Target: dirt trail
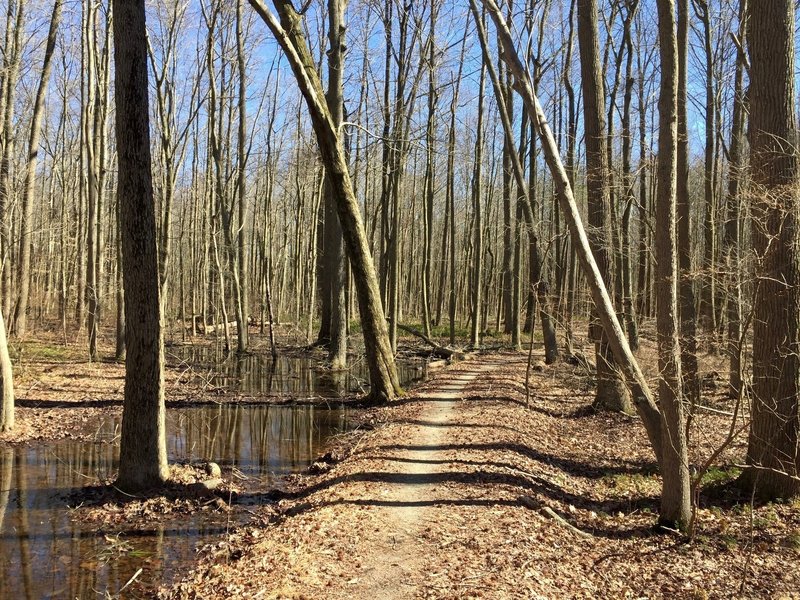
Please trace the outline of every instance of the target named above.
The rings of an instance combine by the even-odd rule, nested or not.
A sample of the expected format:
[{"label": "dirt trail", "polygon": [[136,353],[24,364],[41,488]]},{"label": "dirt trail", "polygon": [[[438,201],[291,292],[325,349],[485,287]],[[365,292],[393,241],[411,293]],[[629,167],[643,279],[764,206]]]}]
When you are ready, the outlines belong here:
[{"label": "dirt trail", "polygon": [[435,521],[441,511],[436,502],[445,500],[440,482],[447,478],[446,473],[454,466],[441,449],[452,443],[458,428],[453,426],[453,413],[467,385],[496,365],[490,364],[471,364],[469,369],[455,373],[453,377],[415,395],[423,404],[415,423],[408,429],[405,443],[387,451],[379,466],[387,474],[375,497],[347,498],[352,502],[371,502],[379,507],[375,516],[382,526],[374,531],[375,536],[363,542],[374,550],[362,564],[363,577],[349,588],[348,595],[353,598],[379,598],[389,600],[398,600],[416,597],[419,578],[414,576],[424,571],[427,553],[421,552],[423,534]]},{"label": "dirt trail", "polygon": [[[790,507],[765,506],[757,517],[775,525],[758,533],[758,562],[736,548],[755,543],[747,511],[702,510],[697,514],[706,535],[728,536],[716,545],[709,536],[701,545],[677,543],[674,537],[653,533],[660,480],[645,470],[652,461],[643,430],[624,415],[590,414],[591,388],[566,365],[549,368],[540,365],[531,376],[531,408],[525,408],[525,355],[509,353],[478,357],[442,371],[403,400],[375,412],[377,427],[354,436],[343,460],[321,473],[298,478],[295,495],[263,509],[275,518],[239,530],[205,554],[197,568],[162,596],[181,599],[210,598],[318,600],[486,600],[561,598],[718,598],[740,596],[744,568],[748,568],[746,597],[789,598],[800,588],[800,574],[784,566],[796,563],[800,547],[784,532],[800,530],[800,512]],[[712,421],[713,431],[724,432],[725,428]]]}]

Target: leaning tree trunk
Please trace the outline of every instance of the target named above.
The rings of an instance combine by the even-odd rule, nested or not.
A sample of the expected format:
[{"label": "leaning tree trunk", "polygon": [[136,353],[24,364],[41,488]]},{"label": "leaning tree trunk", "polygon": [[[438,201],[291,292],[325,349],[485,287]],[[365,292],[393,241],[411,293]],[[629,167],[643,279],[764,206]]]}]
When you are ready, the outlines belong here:
[{"label": "leaning tree trunk", "polygon": [[690,516],[690,486],[685,414],[682,398],[680,352],[678,333],[676,217],[677,113],[678,69],[677,64],[677,42],[674,0],[658,0],[659,43],[661,62],[661,79],[659,104],[658,181],[656,201],[655,247],[657,266],[656,278],[659,385],[659,401],[662,419],[662,452],[661,471],[663,482],[659,522],[672,528],[684,529],[688,524]]},{"label": "leaning tree trunk", "polygon": [[585,276],[602,325],[606,332],[617,363],[625,378],[632,393],[634,404],[642,420],[655,456],[660,464],[662,453],[661,418],[648,384],[628,344],[627,339],[621,327],[589,244],[567,174],[561,161],[556,143],[543,110],[535,93],[528,73],[516,50],[510,31],[497,5],[494,0],[483,0],[498,30],[503,57],[517,81],[517,88],[522,97],[526,109],[540,139],[546,162],[550,170],[561,210],[569,228],[571,239]]},{"label": "leaning tree trunk", "polygon": [[18,274],[19,295],[15,310],[13,329],[18,337],[25,336],[27,325],[27,315],[31,278],[31,258],[33,223],[33,204],[38,156],[45,97],[52,68],[52,59],[64,0],[55,0],[47,38],[41,75],[34,102],[33,114],[31,122],[22,207],[22,221],[20,225],[20,242]]},{"label": "leaning tree trunk", "polygon": [[[597,0],[578,0],[577,4],[580,59],[584,97],[584,111],[589,229],[591,249],[607,287],[611,285],[610,230],[609,224],[610,210],[607,156],[606,150],[605,110],[603,78],[600,66],[597,24]],[[613,355],[608,342],[608,333],[603,330],[597,319],[593,319],[590,329],[590,336],[595,342],[597,365],[597,387],[594,407],[632,413],[632,408],[623,383],[618,374]]]},{"label": "leaning tree trunk", "polygon": [[371,382],[371,396],[373,401],[390,401],[402,393],[385,321],[377,279],[357,201],[353,192],[349,171],[338,128],[334,125],[327,107],[319,76],[305,40],[300,14],[296,12],[289,0],[272,0],[280,16],[280,23],[261,0],[248,0],[270,29],[289,60],[300,90],[308,106],[323,162],[330,180],[348,256],[351,264],[360,310],[365,347]]},{"label": "leaning tree trunk", "polygon": [[127,357],[119,470],[117,485],[127,491],[142,490],[162,484],[169,476],[165,437],[164,376],[164,357],[154,196],[152,186],[148,100],[147,48],[144,0],[114,0],[114,31],[116,126],[118,161],[118,201],[120,205]]},{"label": "leaning tree trunk", "polygon": [[798,156],[796,146],[796,131],[794,75],[795,56],[794,37],[794,0],[773,0],[769,2],[751,2],[749,8],[748,46],[750,57],[750,115],[749,138],[751,153],[752,193],[752,231],[753,247],[759,260],[753,313],[752,417],[747,456],[748,466],[741,480],[761,497],[768,499],[792,497],[800,493],[800,448],[797,441],[800,424],[800,265],[800,224],[798,220]]}]

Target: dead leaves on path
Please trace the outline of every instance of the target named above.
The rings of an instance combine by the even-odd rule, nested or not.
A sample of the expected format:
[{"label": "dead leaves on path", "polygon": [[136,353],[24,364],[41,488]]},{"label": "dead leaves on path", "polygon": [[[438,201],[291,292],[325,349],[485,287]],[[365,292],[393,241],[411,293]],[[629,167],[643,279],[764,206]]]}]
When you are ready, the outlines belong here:
[{"label": "dead leaves on path", "polygon": [[[524,363],[515,354],[491,359],[496,368],[466,386],[447,423],[430,422],[429,403],[410,400],[378,411],[382,426],[352,439],[352,455],[323,473],[296,480],[297,498],[279,502],[280,517],[253,537],[242,537],[241,559],[229,562],[230,550],[210,557],[178,586],[162,593],[168,597],[324,598],[353,600],[360,597],[354,590],[372,589],[371,598],[651,598],[786,597],[800,589],[800,507],[789,504],[752,507],[725,491],[702,495],[698,518],[699,536],[693,543],[653,532],[660,485],[641,426],[626,416],[587,413],[591,398],[579,391],[589,388],[568,364],[534,373],[533,408],[524,409]],[[710,418],[694,425],[702,430],[692,456],[702,459],[724,429]],[[404,504],[420,509],[406,526],[395,521],[405,508],[394,500],[397,484],[425,491]],[[410,441],[424,427],[439,427],[437,448],[414,448]],[[394,583],[375,594],[384,567]],[[454,371],[471,369],[469,361],[439,376],[452,379]],[[728,463],[738,451],[735,447],[721,459]],[[398,467],[410,461],[416,465],[411,472]],[[434,389],[435,380],[422,389]]]}]

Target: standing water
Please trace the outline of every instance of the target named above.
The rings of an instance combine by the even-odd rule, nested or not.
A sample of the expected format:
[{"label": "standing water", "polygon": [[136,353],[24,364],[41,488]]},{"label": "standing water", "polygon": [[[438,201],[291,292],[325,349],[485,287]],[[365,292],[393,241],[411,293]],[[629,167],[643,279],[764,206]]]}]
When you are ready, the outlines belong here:
[{"label": "standing water", "polygon": [[[95,440],[90,442],[69,441],[38,445],[0,448],[0,598],[82,598],[115,596],[136,597],[144,586],[151,587],[170,582],[176,574],[190,568],[198,546],[218,540],[238,521],[227,513],[209,510],[181,516],[145,530],[139,521],[108,527],[79,520],[70,505],[73,492],[112,477],[117,467],[119,420],[118,416],[94,425]],[[214,461],[224,467],[239,469],[251,489],[265,490],[281,486],[281,477],[305,469],[319,453],[331,436],[348,429],[348,410],[307,406],[288,406],[219,404],[167,410],[167,441],[170,462]],[[214,386],[225,386],[241,392],[295,397],[340,395],[364,384],[358,373],[333,383],[314,369],[307,359],[283,359],[276,365],[269,358],[250,356],[245,363],[215,365],[201,360],[196,364],[208,366]],[[400,371],[406,385],[420,376],[417,369],[407,368]],[[118,593],[141,568],[135,584]],[[200,357],[182,356],[189,365]]]}]

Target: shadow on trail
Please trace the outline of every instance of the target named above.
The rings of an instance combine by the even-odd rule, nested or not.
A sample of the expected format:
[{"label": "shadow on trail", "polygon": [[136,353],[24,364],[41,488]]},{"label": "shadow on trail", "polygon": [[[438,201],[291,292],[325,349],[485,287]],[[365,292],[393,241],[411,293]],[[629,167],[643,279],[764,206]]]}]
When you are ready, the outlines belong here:
[{"label": "shadow on trail", "polygon": [[[425,507],[448,506],[483,507],[507,506],[514,507],[525,506],[529,508],[547,505],[547,501],[557,501],[597,512],[611,513],[621,510],[657,510],[658,498],[645,497],[634,500],[597,501],[572,493],[553,483],[533,474],[508,474],[476,469],[476,471],[450,471],[420,474],[379,471],[368,471],[334,477],[309,486],[298,492],[281,494],[280,498],[300,501],[285,512],[284,516],[294,516],[312,510],[328,506],[347,505],[374,507]],[[474,488],[475,498],[459,494],[458,498],[398,500],[365,497],[349,499],[342,498],[316,503],[304,501],[312,494],[341,484],[354,482],[388,484],[404,486],[439,486],[456,483]],[[621,529],[610,523],[608,527],[592,527],[593,535],[614,539],[621,539],[644,535],[651,530],[650,525]],[[274,491],[267,494],[242,494],[235,501],[240,504],[258,504],[277,500]],[[514,495],[521,494],[529,499],[524,504],[521,498],[486,497],[486,491],[499,486],[506,487],[501,491]],[[563,518],[570,520],[570,515],[562,514]]]},{"label": "shadow on trail", "polygon": [[393,444],[378,446],[377,450],[392,451],[431,452],[442,451],[453,451],[467,453],[473,451],[491,452],[496,451],[509,451],[549,465],[570,474],[587,478],[597,479],[610,475],[652,474],[657,472],[657,464],[649,462],[640,462],[628,461],[624,464],[600,467],[584,462],[557,456],[517,443],[498,443],[449,444],[431,445],[417,445]]}]

